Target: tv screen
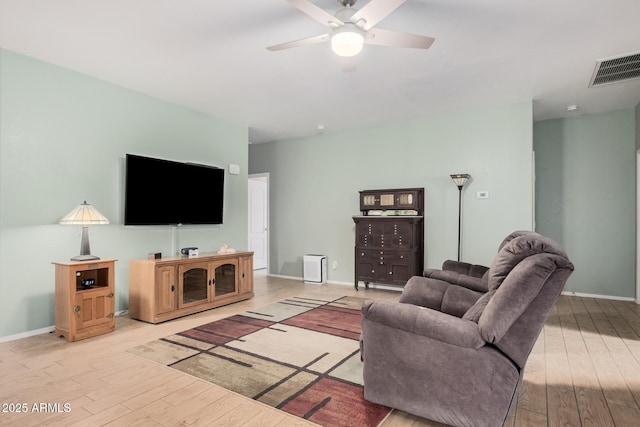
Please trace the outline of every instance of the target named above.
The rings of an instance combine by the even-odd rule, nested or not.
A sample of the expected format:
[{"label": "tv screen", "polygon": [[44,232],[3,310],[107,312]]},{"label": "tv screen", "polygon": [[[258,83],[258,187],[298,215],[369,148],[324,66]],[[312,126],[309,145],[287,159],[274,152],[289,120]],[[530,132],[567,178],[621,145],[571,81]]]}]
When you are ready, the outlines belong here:
[{"label": "tv screen", "polygon": [[193,224],[223,224],[224,180],[225,170],[217,167],[159,159],[130,154],[126,154],[126,165],[124,216],[124,225],[170,225]]}]

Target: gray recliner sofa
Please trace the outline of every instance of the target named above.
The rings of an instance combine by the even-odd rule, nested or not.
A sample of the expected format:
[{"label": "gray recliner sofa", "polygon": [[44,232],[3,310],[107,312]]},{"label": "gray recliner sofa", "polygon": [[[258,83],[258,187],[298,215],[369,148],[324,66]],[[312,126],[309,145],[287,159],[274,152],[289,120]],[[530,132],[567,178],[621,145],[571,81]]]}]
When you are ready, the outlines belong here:
[{"label": "gray recliner sofa", "polygon": [[527,358],[551,310],[574,267],[561,247],[551,239],[535,234],[529,234],[514,238],[501,249],[492,263],[488,277],[488,291],[466,307],[461,303],[443,307],[443,311],[426,307],[435,278],[405,289],[398,303],[383,301],[365,301],[362,308],[363,313],[361,347],[364,366],[364,394],[366,400],[402,410],[415,415],[455,426],[502,426],[516,398]]},{"label": "gray recliner sofa", "polygon": [[[473,304],[489,290],[488,283],[490,268],[456,261],[448,260],[443,265],[453,269],[447,270],[425,269],[423,276],[412,276],[404,287],[403,298],[405,302],[410,302],[418,305],[453,314],[459,317],[463,316],[468,309]],[[501,242],[498,252],[512,240],[518,237],[528,235],[540,236],[537,232],[519,230],[512,232]],[[482,268],[486,269],[481,277],[474,277],[463,272],[467,271],[479,273]]]},{"label": "gray recliner sofa", "polygon": [[[425,269],[423,272],[423,277],[441,280],[451,284],[464,287],[479,292],[484,293],[488,291],[488,279],[489,267],[487,266],[452,260],[445,260],[441,269]],[[511,233],[503,239],[498,248],[498,252],[508,243],[515,238],[524,235],[537,233],[525,230],[518,230]]]}]

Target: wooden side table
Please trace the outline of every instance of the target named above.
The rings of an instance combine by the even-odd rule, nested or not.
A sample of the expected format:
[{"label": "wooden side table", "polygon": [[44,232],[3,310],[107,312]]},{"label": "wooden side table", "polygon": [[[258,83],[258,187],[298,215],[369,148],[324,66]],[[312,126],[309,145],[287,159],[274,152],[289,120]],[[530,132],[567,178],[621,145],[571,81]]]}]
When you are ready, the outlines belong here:
[{"label": "wooden side table", "polygon": [[63,336],[69,341],[75,341],[110,332],[115,329],[115,320],[114,316],[115,306],[114,289],[115,291],[114,271],[115,259],[75,262],[52,262],[55,266],[55,330],[56,336]]}]

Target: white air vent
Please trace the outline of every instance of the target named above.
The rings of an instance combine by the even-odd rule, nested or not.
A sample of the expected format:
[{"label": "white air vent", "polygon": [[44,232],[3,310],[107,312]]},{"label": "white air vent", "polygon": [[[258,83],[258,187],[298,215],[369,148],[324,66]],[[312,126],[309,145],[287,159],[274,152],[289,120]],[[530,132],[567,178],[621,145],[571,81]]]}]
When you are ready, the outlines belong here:
[{"label": "white air vent", "polygon": [[610,58],[598,61],[589,85],[589,87],[593,87],[616,82],[640,78],[640,53]]}]

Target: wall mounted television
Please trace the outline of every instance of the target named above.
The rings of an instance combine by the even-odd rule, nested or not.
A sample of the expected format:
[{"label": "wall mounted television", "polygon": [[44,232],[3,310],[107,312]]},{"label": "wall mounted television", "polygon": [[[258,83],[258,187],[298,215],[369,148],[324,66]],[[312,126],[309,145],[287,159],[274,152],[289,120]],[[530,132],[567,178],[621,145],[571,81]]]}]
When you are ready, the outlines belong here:
[{"label": "wall mounted television", "polygon": [[218,167],[153,158],[130,154],[126,154],[124,225],[166,225],[201,224],[223,224],[224,186],[225,170]]}]

